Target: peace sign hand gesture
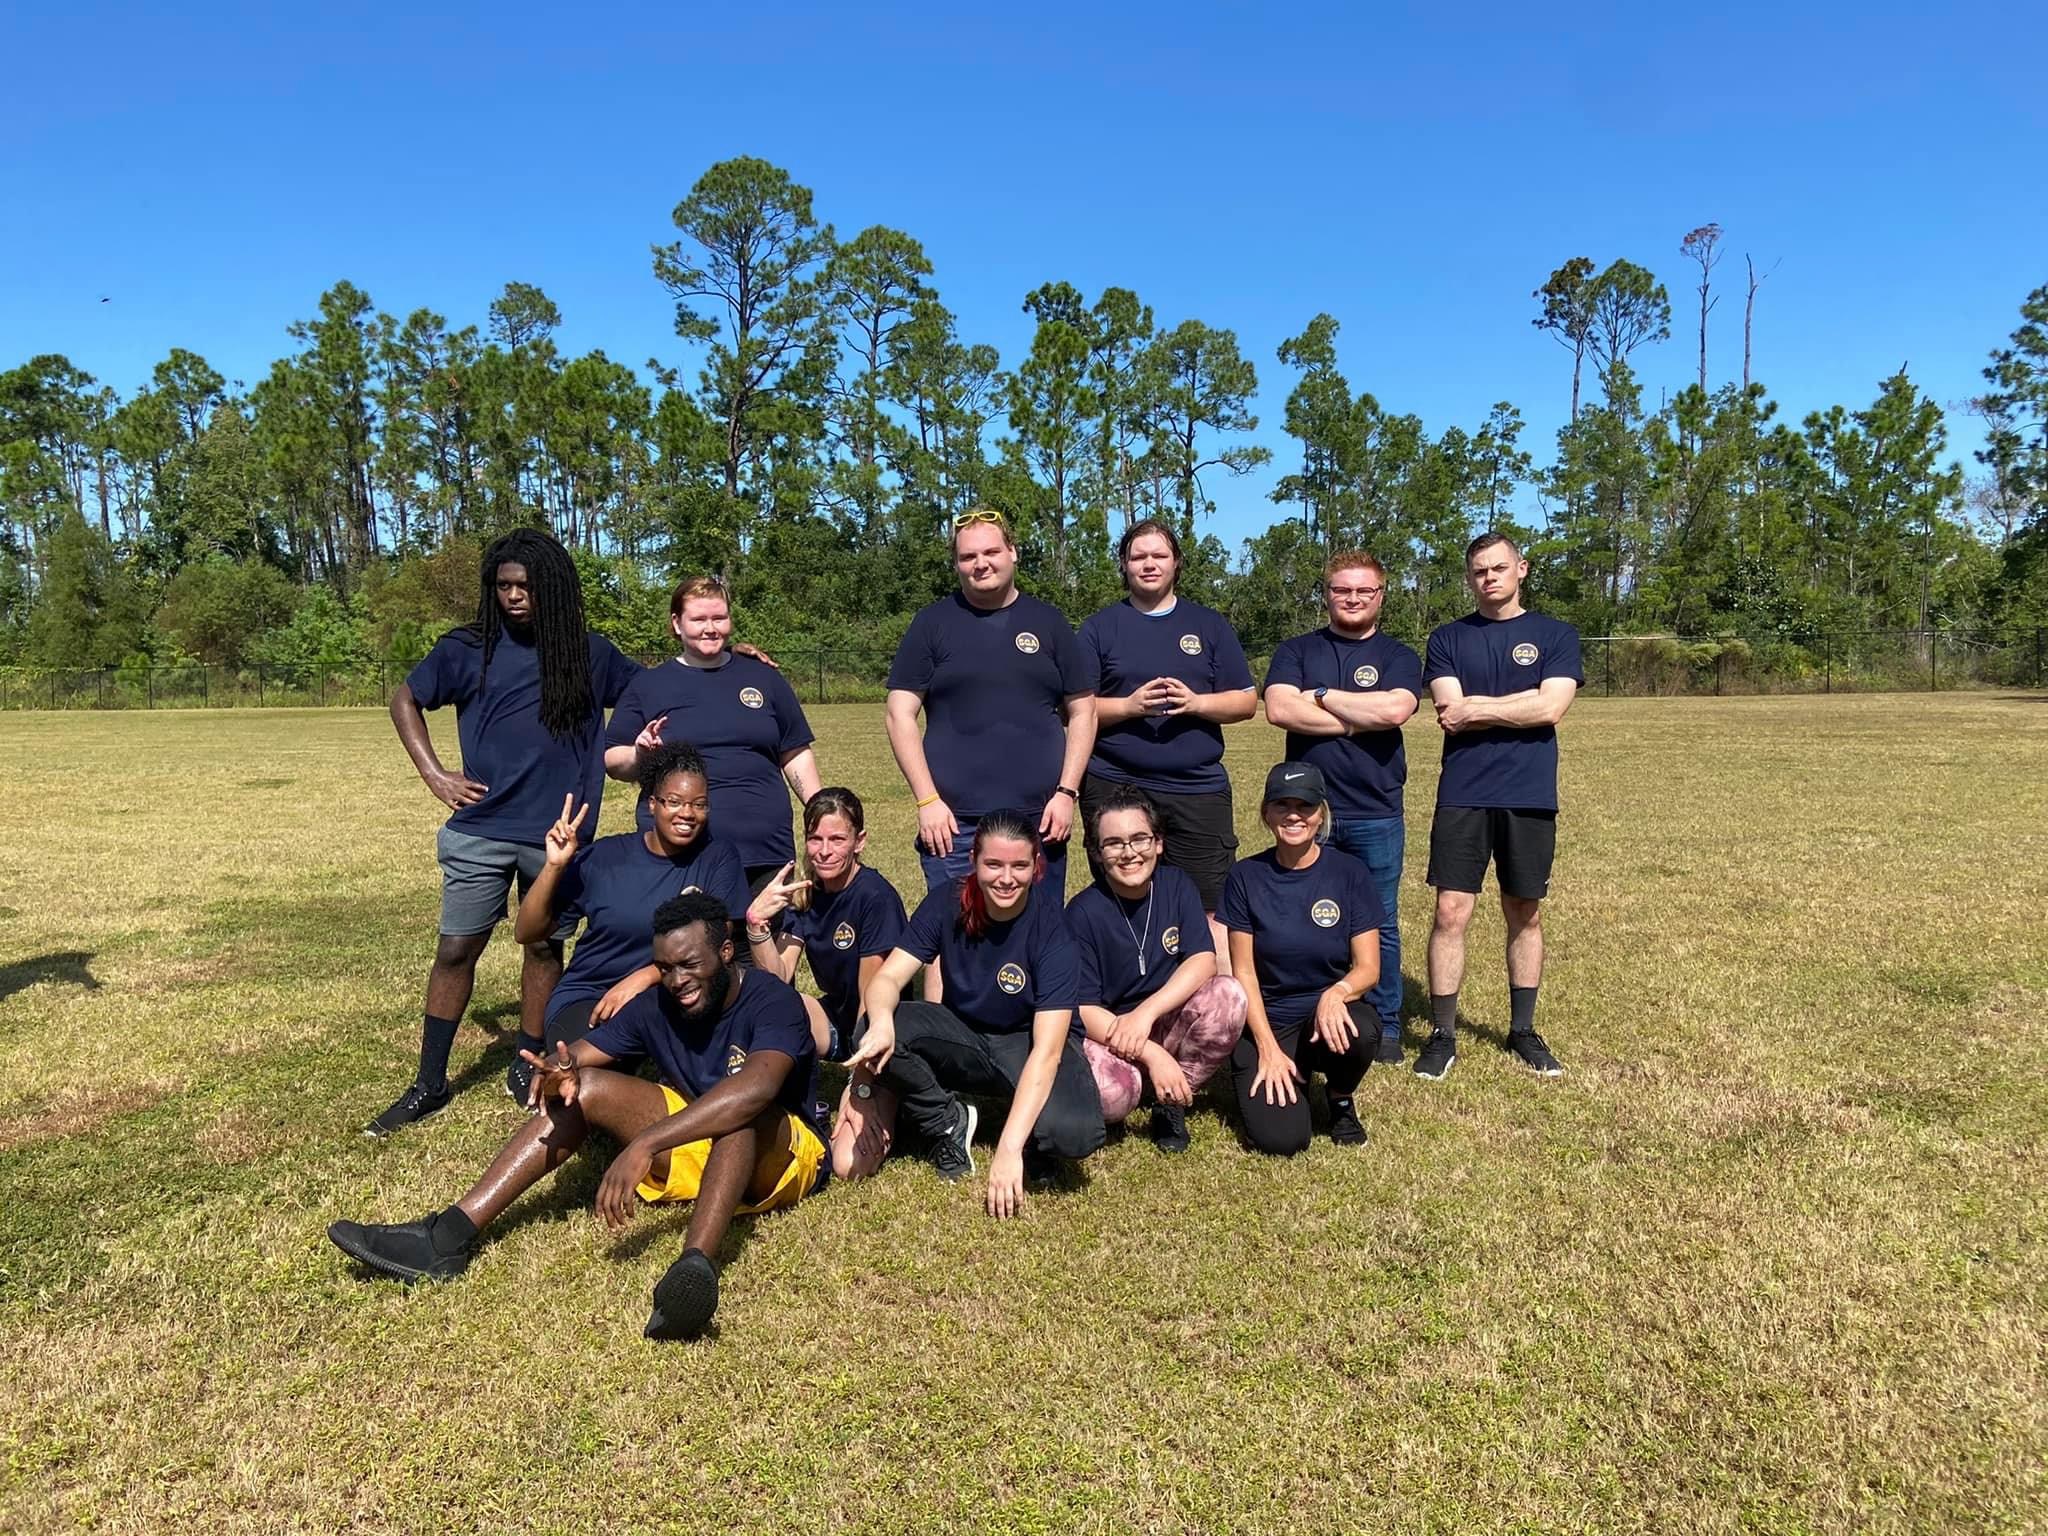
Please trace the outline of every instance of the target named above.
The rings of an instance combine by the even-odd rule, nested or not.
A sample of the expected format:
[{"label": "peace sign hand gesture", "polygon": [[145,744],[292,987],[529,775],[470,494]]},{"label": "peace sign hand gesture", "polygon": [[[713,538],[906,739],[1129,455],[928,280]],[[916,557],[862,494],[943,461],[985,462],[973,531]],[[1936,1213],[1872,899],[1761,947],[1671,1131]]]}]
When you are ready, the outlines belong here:
[{"label": "peace sign hand gesture", "polygon": [[662,732],[667,717],[665,713],[648,721],[635,738],[634,746],[637,752],[643,755],[650,754],[659,749],[663,744]]},{"label": "peace sign hand gesture", "polygon": [[547,832],[545,840],[545,857],[547,865],[554,868],[564,867],[570,862],[578,848],[578,831],[588,815],[588,803],[576,810],[572,821],[570,813],[574,802],[574,794],[565,794],[564,805],[560,816]]},{"label": "peace sign hand gesture", "polygon": [[750,928],[765,928],[775,916],[790,906],[793,893],[810,888],[812,881],[793,877],[795,866],[793,861],[784,865],[752,900],[746,912],[746,919]]}]

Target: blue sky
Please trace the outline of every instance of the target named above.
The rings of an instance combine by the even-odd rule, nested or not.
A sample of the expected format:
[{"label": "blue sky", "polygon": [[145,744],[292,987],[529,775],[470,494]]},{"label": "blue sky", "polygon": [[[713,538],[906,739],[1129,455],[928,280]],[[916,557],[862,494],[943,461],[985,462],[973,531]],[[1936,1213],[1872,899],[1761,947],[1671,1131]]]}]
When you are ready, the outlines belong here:
[{"label": "blue sky", "polygon": [[[1557,11],[1517,6],[1040,5],[1028,8],[758,5],[735,17],[687,6],[545,7],[509,4],[396,9],[204,5],[183,12],[90,4],[13,16],[1,157],[11,237],[0,244],[0,367],[54,350],[127,393],[174,344],[200,351],[229,376],[255,380],[331,282],[348,277],[395,315],[425,305],[467,324],[509,279],[539,283],[564,310],[561,345],[630,361],[683,358],[647,249],[674,236],[668,213],[714,160],[755,153],[789,168],[841,234],[888,223],[921,239],[965,334],[1018,359],[1029,337],[1020,299],[1044,280],[1133,287],[1167,324],[1191,317],[1234,329],[1261,372],[1260,433],[1276,464],[1236,482],[1210,481],[1215,531],[1233,544],[1279,515],[1266,494],[1294,457],[1279,422],[1290,379],[1272,352],[1320,309],[1341,320],[1340,360],[1352,383],[1430,425],[1476,425],[1497,398],[1520,405],[1540,461],[1568,407],[1568,357],[1530,326],[1532,288],[1569,255],[1647,264],[1673,291],[1674,339],[1639,357],[1652,402],[1696,370],[1692,283],[1678,237],[1712,219],[1728,231],[1709,343],[1714,378],[1740,373],[1742,254],[1777,267],[1758,300],[1756,371],[1792,419],[1833,402],[1864,405],[1901,361],[1942,402],[1967,397],[2029,290],[2048,281],[2048,101],[2035,73],[2044,28],[2020,6],[1715,6],[1696,19],[1635,9]],[[1976,440],[1956,421],[1958,456]]]}]

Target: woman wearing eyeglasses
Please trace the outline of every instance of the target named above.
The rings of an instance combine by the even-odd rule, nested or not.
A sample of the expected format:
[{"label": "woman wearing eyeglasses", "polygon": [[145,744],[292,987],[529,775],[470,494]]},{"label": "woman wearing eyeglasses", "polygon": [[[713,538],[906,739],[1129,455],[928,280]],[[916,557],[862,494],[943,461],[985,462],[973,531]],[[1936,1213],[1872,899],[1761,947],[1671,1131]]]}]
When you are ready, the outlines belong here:
[{"label": "woman wearing eyeglasses", "polygon": [[[1230,780],[1223,767],[1223,725],[1251,718],[1257,707],[1253,677],[1234,629],[1220,613],[1176,593],[1182,560],[1178,535],[1160,520],[1146,519],[1126,530],[1117,551],[1127,596],[1086,619],[1079,633],[1084,683],[1096,693],[1097,734],[1081,792],[1083,817],[1118,785],[1136,786],[1152,796],[1168,846],[1163,860],[1192,877],[1206,912],[1213,914],[1237,847]],[[1099,881],[1103,864],[1091,850],[1091,866]],[[1211,942],[1222,949],[1223,930],[1216,924]]]},{"label": "woman wearing eyeglasses", "polygon": [[1312,764],[1287,762],[1270,770],[1262,802],[1262,819],[1275,838],[1273,848],[1237,862],[1226,882],[1219,913],[1229,932],[1235,974],[1248,982],[1247,1030],[1232,1052],[1233,1083],[1245,1132],[1254,1149],[1288,1156],[1308,1148],[1312,1124],[1305,1094],[1312,1072],[1325,1075],[1330,1113],[1329,1134],[1338,1145],[1361,1145],[1368,1139],[1352,1097],[1372,1060],[1378,1021],[1364,997],[1379,975],[1379,930],[1384,920],[1371,874],[1361,862],[1325,843],[1329,820],[1324,777]]},{"label": "woman wearing eyeglasses", "polygon": [[[1064,893],[1066,849],[1094,736],[1094,700],[1073,631],[1058,608],[1017,590],[1015,544],[1007,522],[995,511],[977,508],[954,519],[950,546],[960,589],[917,613],[897,650],[889,675],[885,719],[890,746],[916,802],[917,840],[928,892],[966,877],[976,823],[997,810],[1021,812],[1042,838],[1053,892]],[[926,998],[940,997],[939,968],[927,969]]]},{"label": "woman wearing eyeglasses", "polygon": [[1160,817],[1150,797],[1130,785],[1112,785],[1093,806],[1086,820],[1090,858],[1102,868],[1097,881],[1069,902],[1067,916],[1079,959],[1079,1011],[1086,1038],[1082,1049],[1096,1080],[1105,1122],[1120,1123],[1150,1091],[1152,1140],[1164,1152],[1181,1152],[1189,1146],[1184,1113],[1204,1084],[1227,1060],[1244,1030],[1248,998],[1237,981],[1219,974],[1208,918],[1193,880],[1166,861]]},{"label": "woman wearing eyeglasses", "polygon": [[632,780],[665,739],[687,741],[702,754],[717,807],[720,840],[732,844],[754,891],[794,856],[788,788],[805,802],[821,788],[811,729],[790,684],[777,668],[730,645],[733,626],[728,589],[713,577],[699,576],[679,582],[672,596],[671,627],[682,647],[674,660],[642,671],[621,697],[607,729],[606,771],[614,778]]},{"label": "woman wearing eyeglasses", "polygon": [[632,994],[607,999],[615,985],[651,963],[652,913],[663,903],[690,890],[703,890],[724,902],[730,915],[743,918],[750,896],[741,866],[730,844],[709,841],[710,801],[704,760],[691,744],[676,742],[661,745],[645,759],[640,773],[643,807],[653,820],[649,829],[602,837],[583,849],[578,844],[590,807],[576,808],[566,796],[562,813],[545,837],[545,866],[520,903],[513,930],[521,943],[552,932],[565,916],[583,919],[566,970],[548,1000],[544,1018],[548,1054],[559,1041],[576,1041]]}]

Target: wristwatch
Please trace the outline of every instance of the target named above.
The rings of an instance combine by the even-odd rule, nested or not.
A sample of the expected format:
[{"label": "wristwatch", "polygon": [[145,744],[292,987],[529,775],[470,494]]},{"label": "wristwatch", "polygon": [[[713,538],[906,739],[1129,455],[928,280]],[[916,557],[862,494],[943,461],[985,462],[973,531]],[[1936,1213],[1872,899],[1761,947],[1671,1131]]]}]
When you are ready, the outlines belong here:
[{"label": "wristwatch", "polygon": [[855,1098],[864,1101],[873,1098],[874,1088],[871,1082],[863,1080],[855,1082],[852,1087],[852,1091]]},{"label": "wristwatch", "polygon": [[1329,690],[1328,686],[1319,686],[1313,690],[1313,696],[1317,703],[1322,703]]},{"label": "wristwatch", "polygon": [[1055,793],[1068,796],[1077,802],[1079,798],[1079,790],[1063,785],[1056,786]]}]

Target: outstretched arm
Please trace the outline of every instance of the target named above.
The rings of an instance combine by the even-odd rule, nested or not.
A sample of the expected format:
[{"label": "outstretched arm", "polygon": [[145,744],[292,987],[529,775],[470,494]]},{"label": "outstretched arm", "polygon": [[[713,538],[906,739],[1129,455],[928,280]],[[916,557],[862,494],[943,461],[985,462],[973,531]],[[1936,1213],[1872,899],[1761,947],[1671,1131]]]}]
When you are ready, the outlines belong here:
[{"label": "outstretched arm", "polygon": [[1072,1010],[1061,1008],[1037,1010],[1033,1015],[1031,1051],[1020,1074],[1010,1108],[990,1168],[986,1202],[989,1214],[1000,1219],[1013,1215],[1021,1208],[1024,1182],[1023,1151],[1051,1092],[1068,1033]]}]

